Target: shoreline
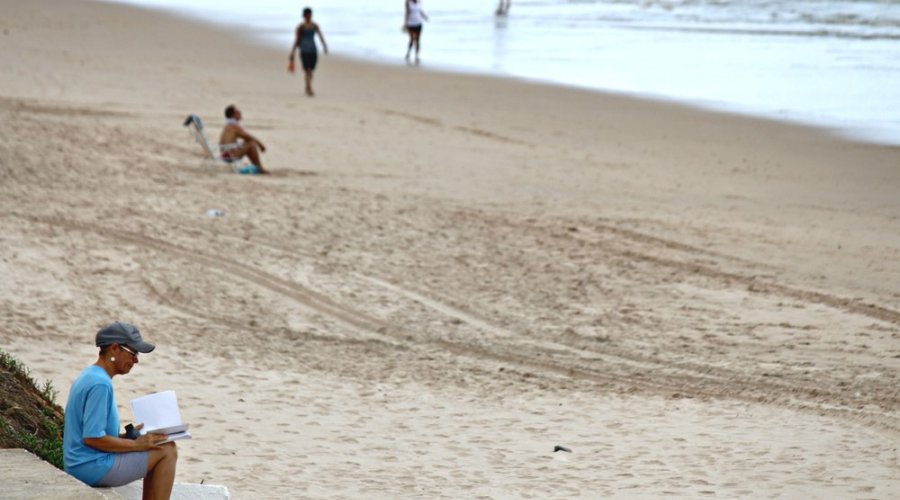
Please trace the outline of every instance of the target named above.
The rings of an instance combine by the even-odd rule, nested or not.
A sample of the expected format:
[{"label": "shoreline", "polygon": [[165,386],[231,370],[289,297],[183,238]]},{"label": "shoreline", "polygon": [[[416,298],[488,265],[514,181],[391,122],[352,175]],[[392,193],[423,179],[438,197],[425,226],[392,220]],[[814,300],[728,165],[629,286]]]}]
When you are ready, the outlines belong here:
[{"label": "shoreline", "polygon": [[[563,89],[575,89],[591,91],[606,95],[682,105],[702,111],[758,118],[804,127],[817,129],[846,140],[900,148],[900,132],[886,128],[882,122],[876,127],[860,117],[839,119],[834,116],[825,119],[822,111],[799,110],[783,106],[771,109],[747,102],[731,101],[722,97],[696,97],[672,95],[650,89],[638,90],[619,88],[614,84],[581,84],[546,78],[518,74],[514,71],[507,74],[494,72],[487,69],[470,68],[449,62],[432,68],[426,67],[420,70],[451,74],[491,77],[559,87]],[[241,24],[236,21],[216,21],[191,12],[164,6],[140,6],[136,7],[153,10],[209,26],[224,29],[240,28]],[[289,44],[275,41],[270,27],[256,26],[251,34],[243,36],[250,43],[277,50]],[[345,53],[338,55],[349,61],[382,66],[393,69],[404,68],[399,59],[376,55],[370,58],[360,54]]]},{"label": "shoreline", "polygon": [[[322,56],[312,99],[302,96],[302,79],[285,73],[283,54],[218,29],[151,9],[95,2],[1,0],[0,34],[10,49],[0,52],[0,136],[0,276],[1,345],[29,367],[35,380],[51,380],[63,405],[71,382],[97,355],[92,340],[97,328],[113,320],[132,321],[157,349],[114,383],[123,425],[131,420],[129,400],[159,390],[174,390],[194,439],[179,445],[178,482],[225,484],[236,498],[303,496],[313,498],[528,496],[551,498],[661,496],[794,496],[890,498],[900,485],[895,445],[900,428],[900,231],[899,149],[840,139],[816,129],[684,106],[484,76],[410,71]],[[189,112],[201,115],[214,139],[226,104],[240,105],[246,128],[265,143],[267,176],[240,176],[207,161],[180,124]]]}]

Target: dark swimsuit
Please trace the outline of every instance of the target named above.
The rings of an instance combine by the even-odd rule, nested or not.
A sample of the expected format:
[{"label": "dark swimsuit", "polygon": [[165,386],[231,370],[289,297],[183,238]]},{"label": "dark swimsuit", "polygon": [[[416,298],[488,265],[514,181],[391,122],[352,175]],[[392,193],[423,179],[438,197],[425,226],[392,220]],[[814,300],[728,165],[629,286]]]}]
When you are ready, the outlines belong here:
[{"label": "dark swimsuit", "polygon": [[300,34],[301,38],[300,43],[300,57],[304,71],[310,71],[314,70],[317,62],[317,47],[315,41],[315,37],[316,31],[314,27],[310,29],[306,29],[302,24],[300,28]]}]

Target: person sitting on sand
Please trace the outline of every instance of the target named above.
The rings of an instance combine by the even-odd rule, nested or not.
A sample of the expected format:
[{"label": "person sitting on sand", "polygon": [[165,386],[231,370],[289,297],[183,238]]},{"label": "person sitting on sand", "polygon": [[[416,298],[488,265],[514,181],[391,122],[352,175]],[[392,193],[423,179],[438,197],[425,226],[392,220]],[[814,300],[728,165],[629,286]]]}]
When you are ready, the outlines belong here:
[{"label": "person sitting on sand", "polygon": [[72,385],[65,410],[63,441],[63,455],[65,471],[88,485],[109,487],[120,486],[143,478],[143,499],[168,499],[172,492],[176,470],[177,452],[174,442],[159,444],[168,437],[164,434],[148,433],[135,439],[127,439],[119,432],[120,421],[112,381],[113,376],[129,373],[138,360],[138,353],[148,353],[154,350],[154,345],[143,341],[138,328],[128,323],[114,322],[98,330],[94,343],[100,348],[97,361],[82,372]]},{"label": "person sitting on sand", "polygon": [[220,136],[219,145],[222,158],[231,161],[238,160],[246,156],[261,175],[270,173],[263,167],[259,153],[267,151],[262,142],[245,131],[240,122],[242,116],[240,110],[234,105],[229,105],[225,110],[226,122]]}]

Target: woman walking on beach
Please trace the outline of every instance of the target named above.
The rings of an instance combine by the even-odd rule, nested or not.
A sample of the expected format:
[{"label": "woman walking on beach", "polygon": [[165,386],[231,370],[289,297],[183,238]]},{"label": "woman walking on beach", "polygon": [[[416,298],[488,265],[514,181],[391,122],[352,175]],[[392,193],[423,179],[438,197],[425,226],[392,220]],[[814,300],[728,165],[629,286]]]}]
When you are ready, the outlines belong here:
[{"label": "woman walking on beach", "polygon": [[91,486],[116,487],[143,478],[143,499],[168,499],[172,491],[176,469],[177,453],[174,442],[159,444],[168,437],[164,434],[148,433],[135,438],[120,433],[120,421],[112,383],[113,376],[128,374],[137,362],[139,353],[150,353],[156,346],[143,341],[138,328],[128,323],[114,322],[97,331],[95,343],[99,348],[98,360],[83,371],[72,385],[66,406],[63,439],[64,468],[66,472]]},{"label": "woman walking on beach", "polygon": [[405,11],[405,18],[404,27],[409,36],[409,44],[405,58],[408,64],[410,57],[410,53],[413,47],[415,47],[415,63],[419,64],[420,39],[421,35],[423,20],[428,20],[428,17],[421,8],[421,4],[416,0],[406,0]]},{"label": "woman walking on beach", "polygon": [[317,48],[315,40],[317,34],[322,44],[324,54],[328,53],[327,45],[318,24],[312,22],[312,9],[308,7],[303,10],[304,21],[297,26],[295,42],[292,48],[289,58],[289,71],[294,72],[294,52],[299,49],[300,56],[305,78],[305,92],[310,97],[314,95],[311,85],[314,71],[317,61]]}]

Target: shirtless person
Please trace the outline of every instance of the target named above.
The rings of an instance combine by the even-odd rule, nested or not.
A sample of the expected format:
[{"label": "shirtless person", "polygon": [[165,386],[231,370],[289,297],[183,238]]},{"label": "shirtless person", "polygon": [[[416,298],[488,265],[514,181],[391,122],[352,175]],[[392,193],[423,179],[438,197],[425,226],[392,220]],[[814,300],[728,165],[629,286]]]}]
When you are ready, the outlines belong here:
[{"label": "shirtless person", "polygon": [[253,165],[257,167],[260,174],[269,174],[263,167],[259,153],[267,150],[262,142],[244,130],[240,124],[241,116],[240,110],[235,105],[229,105],[225,110],[226,123],[220,136],[219,145],[223,159],[234,161],[247,156]]}]

